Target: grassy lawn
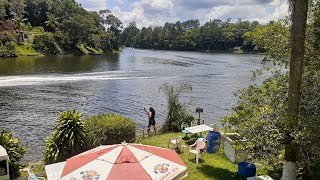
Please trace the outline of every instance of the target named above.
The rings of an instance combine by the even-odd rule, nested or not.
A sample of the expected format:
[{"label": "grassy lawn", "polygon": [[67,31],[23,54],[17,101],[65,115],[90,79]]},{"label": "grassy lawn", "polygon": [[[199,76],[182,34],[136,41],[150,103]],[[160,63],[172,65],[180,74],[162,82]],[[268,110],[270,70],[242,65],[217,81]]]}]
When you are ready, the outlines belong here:
[{"label": "grassy lawn", "polygon": [[[221,145],[219,152],[212,154],[204,153],[202,160],[199,160],[199,165],[197,165],[195,161],[194,156],[190,155],[190,160],[188,160],[188,146],[186,147],[182,147],[182,153],[180,156],[186,165],[188,169],[188,177],[186,178],[191,180],[198,179],[204,180],[205,179],[223,180],[236,179],[246,179],[240,177],[237,175],[238,167],[237,163],[233,163],[226,158],[223,151],[223,147]],[[174,138],[180,136],[185,136],[181,133],[169,133],[165,134],[157,135],[145,138],[138,138],[136,143],[140,143],[155,146],[161,147],[168,148],[168,142],[170,138]],[[194,143],[197,138],[193,137],[188,139],[183,140],[182,144],[190,145]],[[257,169],[257,174],[266,174],[264,169],[259,169],[259,166]],[[188,137],[192,137],[189,134]]]},{"label": "grassy lawn", "polygon": [[[233,163],[226,158],[223,151],[223,147],[221,145],[219,152],[212,154],[204,153],[202,157],[199,161],[199,165],[196,164],[195,160],[194,155],[190,155],[190,160],[188,160],[188,146],[194,143],[197,137],[191,137],[191,135],[188,135],[189,138],[183,140],[182,144],[186,144],[186,148],[182,146],[182,152],[180,156],[186,165],[188,169],[188,176],[186,179],[194,180],[195,179],[199,179],[203,180],[207,179],[214,180],[228,180],[237,179],[241,180],[245,179],[237,175],[238,167],[237,163]],[[139,143],[149,145],[161,147],[168,148],[168,142],[170,138],[174,138],[180,136],[185,136],[181,133],[166,133],[168,134],[153,135],[149,137],[144,138],[138,137],[135,143]],[[43,163],[37,163],[33,164],[28,164],[25,170],[30,168],[34,171],[36,175],[40,176],[45,177],[45,172]],[[257,175],[268,174],[268,169],[262,167],[257,166]],[[22,176],[18,179],[27,179],[28,175],[27,171],[22,171]],[[173,148],[172,143],[169,147]]]}]

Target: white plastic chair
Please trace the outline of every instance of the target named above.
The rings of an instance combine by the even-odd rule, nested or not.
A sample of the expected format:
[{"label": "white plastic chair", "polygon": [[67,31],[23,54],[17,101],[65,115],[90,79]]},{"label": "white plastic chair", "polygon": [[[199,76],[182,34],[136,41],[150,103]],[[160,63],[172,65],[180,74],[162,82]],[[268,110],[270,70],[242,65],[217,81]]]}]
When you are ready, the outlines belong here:
[{"label": "white plastic chair", "polygon": [[186,130],[184,129],[187,128],[188,128],[188,124],[185,122],[183,122],[180,127],[181,127],[182,134],[183,132],[185,135],[186,138],[188,133],[190,133]]},{"label": "white plastic chair", "polygon": [[180,144],[180,150],[181,148],[181,144],[182,138],[180,135],[179,137],[173,138],[171,138],[169,139],[168,148],[170,147],[170,144],[176,145],[176,149],[177,147],[179,150],[179,146]]},{"label": "white plastic chair", "polygon": [[212,123],[214,124],[210,124],[209,127],[213,128],[213,130],[217,130],[218,126],[217,128],[218,124],[219,123]]},{"label": "white plastic chair", "polygon": [[188,124],[185,122],[183,122],[180,127],[181,127],[181,130],[185,130],[183,129],[188,128]]},{"label": "white plastic chair", "polygon": [[37,177],[31,169],[29,169],[28,172],[29,175],[28,180],[37,180],[46,179],[43,177]]},{"label": "white plastic chair", "polygon": [[[203,151],[204,153],[205,145],[206,145],[204,141],[198,140],[194,143],[195,144],[190,145],[189,149],[188,158],[189,160],[190,153],[195,154],[196,158],[196,163],[198,164],[199,159],[199,155],[202,155]],[[192,149],[192,147],[195,147],[195,149]]]},{"label": "white plastic chair", "polygon": [[198,124],[198,120],[193,120],[191,123],[191,127],[194,126],[198,125],[197,122]]}]

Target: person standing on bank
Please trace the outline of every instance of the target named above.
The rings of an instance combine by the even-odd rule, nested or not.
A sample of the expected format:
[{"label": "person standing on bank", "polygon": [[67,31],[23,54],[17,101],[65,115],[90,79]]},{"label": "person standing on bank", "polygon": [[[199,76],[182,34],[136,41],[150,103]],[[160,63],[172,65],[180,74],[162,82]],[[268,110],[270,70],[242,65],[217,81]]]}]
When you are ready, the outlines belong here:
[{"label": "person standing on bank", "polygon": [[151,125],[152,126],[153,126],[155,134],[156,134],[155,119],[155,111],[151,106],[148,112],[145,107],[144,110],[146,113],[147,113],[149,122],[148,127],[148,136],[149,134]]}]

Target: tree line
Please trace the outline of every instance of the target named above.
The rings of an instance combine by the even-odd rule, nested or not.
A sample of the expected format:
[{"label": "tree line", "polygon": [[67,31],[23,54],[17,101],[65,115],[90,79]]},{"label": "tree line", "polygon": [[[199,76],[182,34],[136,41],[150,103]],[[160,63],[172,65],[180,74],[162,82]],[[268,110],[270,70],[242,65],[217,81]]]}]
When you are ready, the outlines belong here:
[{"label": "tree line", "polygon": [[170,23],[168,22],[161,26],[137,28],[136,23],[132,22],[124,29],[121,21],[108,10],[102,10],[98,12],[91,12],[87,11],[79,4],[73,0],[22,0],[18,1],[6,0],[0,0],[0,56],[14,56],[19,55],[21,49],[29,53],[33,51],[45,54],[70,54],[97,53],[117,51],[123,46],[148,49],[179,50],[222,51],[232,51],[235,49],[241,49],[247,52],[256,51],[263,52],[263,49],[255,49],[255,47],[250,39],[245,39],[244,33],[252,31],[260,25],[258,21],[244,21],[239,19],[233,23],[230,18],[224,21],[216,19],[208,21],[201,26],[199,20],[192,19],[182,22]]},{"label": "tree line", "polygon": [[260,25],[258,21],[249,22],[239,19],[235,22],[231,22],[231,18],[224,21],[216,19],[206,22],[201,26],[199,20],[192,19],[182,22],[178,21],[175,23],[170,23],[168,22],[161,26],[137,28],[135,21],[131,23],[125,28],[124,28],[120,38],[123,45],[129,47],[150,49],[173,50],[187,50],[220,51],[231,51],[235,48],[240,48],[245,51],[249,52],[254,50],[254,47],[250,40],[245,41],[243,34],[253,30]]}]

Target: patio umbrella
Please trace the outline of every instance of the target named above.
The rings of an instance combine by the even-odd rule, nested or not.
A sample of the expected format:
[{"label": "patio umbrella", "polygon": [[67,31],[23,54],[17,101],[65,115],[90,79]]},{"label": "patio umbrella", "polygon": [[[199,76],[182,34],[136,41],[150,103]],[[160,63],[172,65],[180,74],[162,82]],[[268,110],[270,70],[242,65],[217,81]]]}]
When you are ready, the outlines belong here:
[{"label": "patio umbrella", "polygon": [[119,179],[123,180],[128,179],[133,180],[137,179],[138,180],[157,179],[161,180],[174,179],[180,179],[183,177],[187,176],[187,168],[181,159],[174,150],[138,144],[130,144],[122,143],[124,144],[101,146],[68,159],[65,164],[60,177],[61,180],[78,180],[83,179],[87,180],[102,179]]}]

